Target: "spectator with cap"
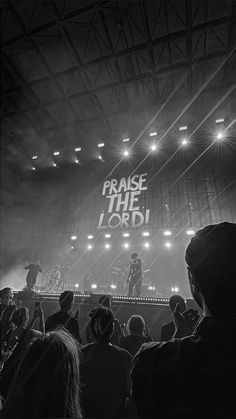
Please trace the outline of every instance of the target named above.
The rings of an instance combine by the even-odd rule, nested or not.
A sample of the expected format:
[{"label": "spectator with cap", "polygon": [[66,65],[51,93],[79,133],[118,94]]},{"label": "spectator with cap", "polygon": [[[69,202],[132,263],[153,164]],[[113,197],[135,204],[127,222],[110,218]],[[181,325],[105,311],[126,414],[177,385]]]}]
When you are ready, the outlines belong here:
[{"label": "spectator with cap", "polygon": [[[121,338],[123,334],[121,328],[119,320],[116,318],[114,318],[114,327],[113,334],[111,338],[111,344],[119,346],[120,344]],[[111,297],[108,295],[103,295],[99,298],[98,303],[100,307],[105,307],[111,309]],[[87,343],[90,343],[94,341],[94,337],[91,331],[90,322],[89,322],[86,327],[86,337]]]},{"label": "spectator with cap", "polygon": [[143,343],[151,342],[152,341],[151,337],[147,336],[145,336],[145,329],[146,327],[145,322],[142,316],[138,315],[132,315],[129,319],[127,323],[127,329],[128,335],[121,338],[121,342],[120,346],[124,349],[125,349],[133,356],[134,356]]},{"label": "spectator with cap", "polygon": [[[173,336],[175,331],[175,327],[172,319],[171,321],[162,325],[161,330],[161,341],[166,341],[171,340]],[[169,304],[171,311],[171,313],[173,313],[175,309],[177,304],[179,304],[181,313],[185,312],[187,309],[185,301],[182,296],[176,294],[171,296],[169,300]]]},{"label": "spectator with cap", "polygon": [[45,324],[45,328],[46,332],[61,327],[65,328],[81,345],[82,341],[80,335],[79,324],[78,319],[79,313],[79,309],[77,309],[74,315],[71,314],[71,310],[74,302],[74,293],[71,291],[64,291],[60,296],[59,301],[60,311],[48,317]]},{"label": "spectator with cap", "polygon": [[81,401],[82,407],[85,417],[98,418],[120,418],[125,417],[125,403],[130,394],[130,379],[131,355],[125,350],[111,344],[111,337],[113,333],[114,323],[114,316],[112,311],[108,308],[102,307],[98,307],[90,313],[91,320],[90,325],[93,336],[95,341],[81,348],[82,355],[80,372],[81,376]]},{"label": "spectator with cap", "polygon": [[188,319],[181,314],[178,303],[173,314],[173,319],[175,326],[175,339],[167,342],[144,344],[135,358],[132,372],[133,388],[132,395],[137,407],[139,417],[159,418],[206,419],[212,418],[223,419],[236,419],[236,403],[234,382],[236,374],[236,308],[235,304],[236,286],[236,265],[234,260],[236,251],[236,224],[224,223],[208,226],[198,231],[186,249],[186,258],[190,287],[194,300],[201,308],[203,312],[203,318],[193,333],[189,325]]}]

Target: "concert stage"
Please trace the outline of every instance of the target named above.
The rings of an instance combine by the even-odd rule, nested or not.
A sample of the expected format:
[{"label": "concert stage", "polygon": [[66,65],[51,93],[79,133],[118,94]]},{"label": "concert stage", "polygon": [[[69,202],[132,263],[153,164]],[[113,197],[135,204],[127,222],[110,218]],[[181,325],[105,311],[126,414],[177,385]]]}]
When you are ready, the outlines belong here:
[{"label": "concert stage", "polygon": [[[134,297],[116,296],[111,296],[112,305],[112,309],[121,324],[125,322],[125,324],[132,314],[138,314],[142,316],[148,326],[151,337],[155,340],[160,340],[160,331],[162,324],[163,324],[171,320],[172,316],[169,308],[168,299],[164,298],[152,298],[142,297],[138,298]],[[46,319],[50,315],[59,310],[58,300],[59,300],[60,293],[48,293],[44,292],[32,293],[21,291],[15,293],[22,302],[22,304],[27,306],[30,310],[31,315],[32,315],[36,301],[40,301]],[[89,320],[89,312],[97,306],[99,298],[102,294],[80,294],[75,292],[74,306],[72,311],[75,311],[79,306],[80,310],[79,322],[82,340],[84,344],[86,343],[85,336],[85,328]],[[188,308],[195,306],[194,300],[186,300]]]}]

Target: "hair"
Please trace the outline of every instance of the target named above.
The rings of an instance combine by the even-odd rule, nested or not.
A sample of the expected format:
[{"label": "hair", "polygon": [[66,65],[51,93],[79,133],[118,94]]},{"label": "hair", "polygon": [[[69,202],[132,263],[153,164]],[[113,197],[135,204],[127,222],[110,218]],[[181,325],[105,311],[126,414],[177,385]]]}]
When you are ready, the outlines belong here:
[{"label": "hair", "polygon": [[98,303],[105,307],[110,308],[111,308],[111,296],[107,295],[103,295],[99,298]]},{"label": "hair", "polygon": [[29,314],[29,311],[27,307],[24,306],[14,311],[11,316],[9,321],[11,322],[9,323],[14,323],[17,327],[24,326]]},{"label": "hair", "polygon": [[104,307],[100,307],[91,311],[90,315],[91,319],[90,322],[90,326],[92,334],[96,340],[105,341],[110,340],[113,333],[114,323],[114,315],[111,309]]},{"label": "hair", "polygon": [[65,291],[60,295],[59,302],[60,306],[62,310],[66,310],[70,308],[73,302],[74,294],[72,291]]},{"label": "hair", "polygon": [[12,289],[10,287],[6,287],[1,290],[0,291],[0,299],[2,303],[4,299],[4,298],[8,296],[8,295],[12,293]]},{"label": "hair", "polygon": [[[213,317],[230,322],[234,323],[236,319],[235,301],[236,287],[236,266],[235,261],[236,239],[236,224],[224,222],[216,225],[211,225],[199,230],[191,240],[187,248],[185,257],[190,273],[190,285],[193,291],[193,296],[197,303],[200,303],[197,293],[198,289],[201,291],[207,306]],[[193,284],[197,286],[195,293]]]},{"label": "hair", "polygon": [[138,315],[132,315],[129,319],[127,323],[127,328],[129,333],[132,334],[142,334],[144,330],[145,326],[145,322],[142,316]]},{"label": "hair", "polygon": [[169,300],[169,305],[172,312],[174,312],[176,305],[179,304],[180,306],[180,311],[181,313],[185,311],[187,309],[185,301],[183,297],[179,295],[175,294],[176,295],[172,295]]},{"label": "hair", "polygon": [[136,258],[138,255],[137,253],[132,253],[131,256],[132,259]]},{"label": "hair", "polygon": [[17,371],[8,396],[4,405],[2,413],[3,419],[8,417],[21,419],[28,417],[32,419],[41,418],[63,418],[82,417],[79,404],[79,352],[77,344],[70,334],[65,331],[60,329],[43,334],[33,342],[28,349]]}]

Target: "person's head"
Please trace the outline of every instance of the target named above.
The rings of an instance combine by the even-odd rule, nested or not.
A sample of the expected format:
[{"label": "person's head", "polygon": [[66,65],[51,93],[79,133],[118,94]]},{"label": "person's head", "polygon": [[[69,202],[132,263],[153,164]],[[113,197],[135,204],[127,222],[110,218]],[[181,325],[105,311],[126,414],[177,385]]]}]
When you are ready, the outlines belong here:
[{"label": "person's head", "polygon": [[29,318],[29,311],[27,307],[24,306],[18,309],[13,312],[10,318],[10,323],[14,323],[15,326],[20,327],[24,327],[27,322],[28,322]]},{"label": "person's head", "polygon": [[236,286],[236,264],[234,259],[236,252],[236,224],[226,222],[215,225],[211,225],[199,230],[191,240],[186,250],[185,258],[188,268],[188,272],[190,284],[190,288],[194,299],[200,307],[204,310],[205,314],[210,314],[214,317],[223,320],[235,322],[236,316],[235,304]]},{"label": "person's head", "polygon": [[145,326],[145,322],[142,316],[138,315],[132,315],[129,319],[127,323],[127,326],[128,334],[135,335],[143,335],[144,333]]},{"label": "person's head", "polygon": [[59,304],[62,311],[67,311],[71,309],[74,301],[74,293],[71,291],[64,291],[60,296],[59,300]]},{"label": "person's head", "polygon": [[57,264],[54,268],[55,271],[59,270],[59,266]]},{"label": "person's head", "polygon": [[55,330],[40,336],[30,345],[24,356],[13,381],[11,390],[8,397],[5,402],[3,410],[3,417],[20,418],[18,419],[29,418],[64,418],[81,417],[79,402],[79,354],[77,344],[70,334],[63,330]]},{"label": "person's head", "polygon": [[12,289],[9,287],[7,287],[0,290],[0,299],[2,304],[5,305],[9,305],[11,300],[12,300],[13,294]]},{"label": "person's head", "polygon": [[99,298],[98,303],[104,307],[111,308],[111,297],[108,295],[103,295]]},{"label": "person's head", "polygon": [[131,253],[131,259],[134,260],[138,257],[138,254],[137,253],[133,253],[132,255]]},{"label": "person's head", "polygon": [[103,307],[99,307],[95,309],[90,313],[91,320],[90,321],[90,326],[92,334],[96,340],[100,341],[109,342],[112,336],[114,328],[114,317],[113,313],[109,308]]},{"label": "person's head", "polygon": [[172,313],[173,313],[175,309],[177,304],[179,304],[180,308],[180,312],[182,313],[183,312],[187,309],[185,301],[182,296],[175,294],[176,295],[172,295],[169,300],[169,305]]}]

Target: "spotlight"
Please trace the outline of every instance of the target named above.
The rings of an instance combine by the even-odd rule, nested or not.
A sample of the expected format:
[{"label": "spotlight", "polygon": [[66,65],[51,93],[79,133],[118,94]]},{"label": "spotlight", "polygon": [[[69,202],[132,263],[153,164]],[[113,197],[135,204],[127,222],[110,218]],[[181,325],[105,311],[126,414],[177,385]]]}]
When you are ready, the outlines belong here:
[{"label": "spotlight", "polygon": [[167,230],[162,233],[166,236],[171,236],[172,234],[172,232],[168,230]]},{"label": "spotlight", "polygon": [[90,244],[88,244],[87,247],[88,250],[90,250],[94,247]]},{"label": "spotlight", "polygon": [[123,154],[125,157],[129,156],[129,151],[127,150],[126,149],[123,153]]},{"label": "spotlight", "polygon": [[57,167],[56,163],[53,163],[53,167]]},{"label": "spotlight", "polygon": [[126,247],[126,249],[130,247],[129,243],[124,243],[123,245],[125,249]]},{"label": "spotlight", "polygon": [[71,240],[77,240],[77,236],[76,235],[72,235],[71,238]]},{"label": "spotlight", "polygon": [[74,250],[74,246],[70,246],[70,249],[73,250]]},{"label": "spotlight", "polygon": [[77,147],[73,150],[76,152],[77,152],[81,151],[81,147]]},{"label": "spotlight", "polygon": [[91,284],[91,288],[93,289],[97,289],[97,284],[93,283],[95,284]]},{"label": "spotlight", "polygon": [[188,235],[194,235],[195,234],[194,230],[187,230],[186,233]]},{"label": "spotlight", "polygon": [[224,122],[224,118],[219,118],[221,119],[217,119],[216,118],[215,123],[223,123]]},{"label": "spotlight", "polygon": [[35,167],[31,167],[33,168],[31,169],[35,171],[37,169]]},{"label": "spotlight", "polygon": [[129,237],[129,233],[125,232],[127,233],[123,233],[123,237]]},{"label": "spotlight", "polygon": [[173,245],[169,242],[166,242],[165,245],[166,248],[171,248],[172,246]]},{"label": "spotlight", "polygon": [[154,143],[153,146],[152,144],[150,148],[151,150],[152,151],[156,151],[157,149],[157,147]]},{"label": "spotlight", "polygon": [[101,148],[105,146],[105,144],[103,143],[99,143],[98,146],[98,148]]},{"label": "spotlight", "polygon": [[38,158],[37,154],[36,156],[35,154],[33,157],[32,155],[32,160],[34,160]]},{"label": "spotlight", "polygon": [[106,249],[109,249],[110,248],[110,244],[108,243],[106,243],[105,246]]},{"label": "spotlight", "polygon": [[116,289],[116,285],[115,284],[111,284],[110,286],[112,289]]},{"label": "spotlight", "polygon": [[125,142],[129,142],[129,138],[124,138],[123,140],[124,144]]},{"label": "spotlight", "polygon": [[171,290],[173,292],[177,292],[175,293],[179,292],[179,288],[176,286],[172,287]]},{"label": "spotlight", "polygon": [[79,284],[75,284],[75,288],[79,288]]},{"label": "spotlight", "polygon": [[76,164],[79,164],[79,160],[77,158],[75,161]]},{"label": "spotlight", "polygon": [[144,245],[145,248],[149,248],[150,247],[150,243],[149,242],[145,242]]},{"label": "spotlight", "polygon": [[152,132],[148,135],[150,135],[150,137],[158,135],[157,134],[157,132]]},{"label": "spotlight", "polygon": [[224,138],[224,136],[222,132],[218,132],[216,138],[218,140],[220,140]]},{"label": "spotlight", "polygon": [[188,143],[187,139],[183,139],[181,142],[182,145],[184,146],[188,144]]},{"label": "spotlight", "polygon": [[105,238],[110,238],[112,236],[109,234],[105,234]]},{"label": "spotlight", "polygon": [[102,156],[100,154],[98,157],[99,160],[102,160]]},{"label": "spotlight", "polygon": [[86,237],[90,240],[94,238],[94,236],[93,235],[89,235]]},{"label": "spotlight", "polygon": [[179,126],[179,131],[182,131],[187,130],[187,126],[181,126],[180,128]]},{"label": "spotlight", "polygon": [[150,235],[150,233],[148,232],[144,232],[141,234],[145,237],[149,237]]},{"label": "spotlight", "polygon": [[57,151],[52,154],[55,156],[56,156],[60,154],[60,153],[61,152]]}]

